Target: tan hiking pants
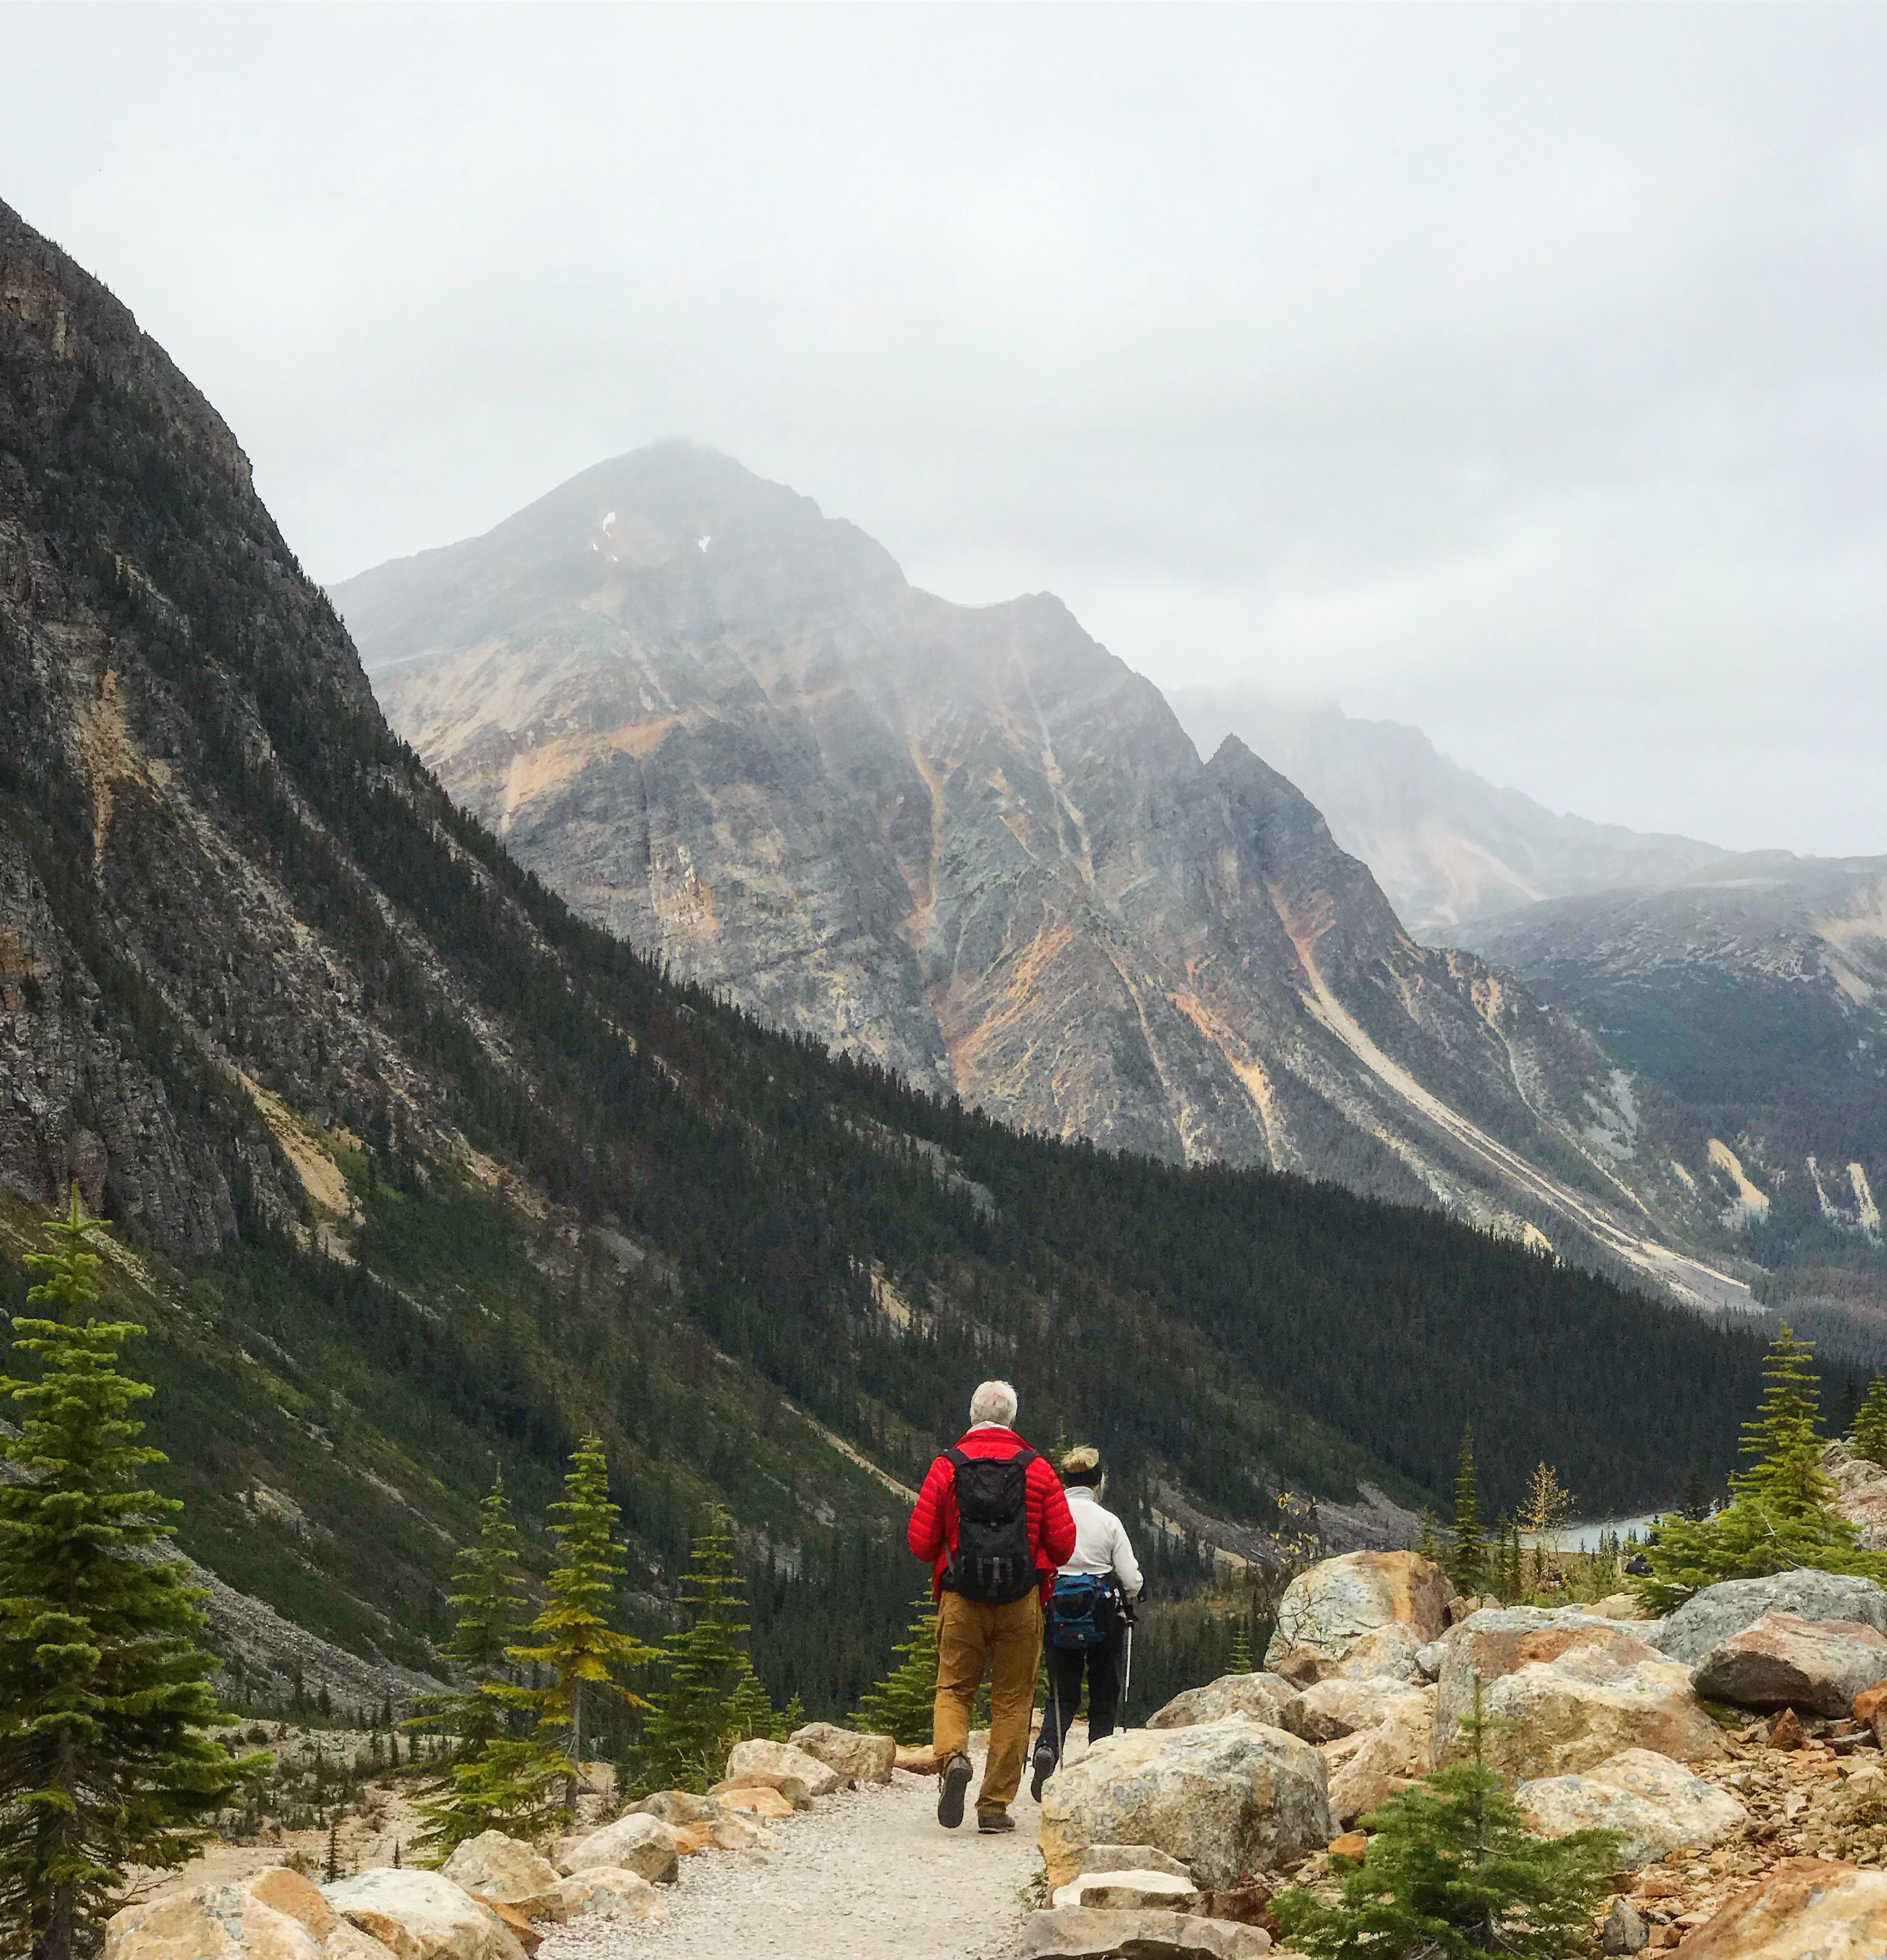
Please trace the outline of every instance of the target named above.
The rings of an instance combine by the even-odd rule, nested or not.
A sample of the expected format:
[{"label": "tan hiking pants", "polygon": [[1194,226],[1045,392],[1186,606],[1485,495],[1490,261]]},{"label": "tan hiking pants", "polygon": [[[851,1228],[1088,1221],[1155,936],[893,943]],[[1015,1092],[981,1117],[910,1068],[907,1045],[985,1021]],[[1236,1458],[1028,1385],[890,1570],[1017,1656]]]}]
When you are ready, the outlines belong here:
[{"label": "tan hiking pants", "polygon": [[987,1665],[991,1675],[991,1720],[988,1759],[976,1804],[979,1814],[1006,1811],[1018,1790],[1028,1744],[1042,1637],[1042,1612],[1039,1592],[1033,1589],[1020,1600],[998,1606],[970,1601],[948,1589],[940,1595],[938,1629],[938,1675],[934,1715],[934,1748],[940,1768],[953,1754],[966,1753],[973,1702]]}]

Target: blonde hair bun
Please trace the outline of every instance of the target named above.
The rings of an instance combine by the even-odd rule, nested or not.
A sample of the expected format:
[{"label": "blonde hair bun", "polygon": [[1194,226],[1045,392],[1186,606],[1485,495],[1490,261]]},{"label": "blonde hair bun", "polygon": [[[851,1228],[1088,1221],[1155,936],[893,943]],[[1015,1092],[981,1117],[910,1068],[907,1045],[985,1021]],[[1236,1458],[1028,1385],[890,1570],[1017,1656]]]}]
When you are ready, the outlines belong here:
[{"label": "blonde hair bun", "polygon": [[1098,1468],[1100,1460],[1099,1449],[1092,1446],[1083,1445],[1070,1449],[1061,1457],[1059,1467],[1064,1475],[1092,1472]]}]

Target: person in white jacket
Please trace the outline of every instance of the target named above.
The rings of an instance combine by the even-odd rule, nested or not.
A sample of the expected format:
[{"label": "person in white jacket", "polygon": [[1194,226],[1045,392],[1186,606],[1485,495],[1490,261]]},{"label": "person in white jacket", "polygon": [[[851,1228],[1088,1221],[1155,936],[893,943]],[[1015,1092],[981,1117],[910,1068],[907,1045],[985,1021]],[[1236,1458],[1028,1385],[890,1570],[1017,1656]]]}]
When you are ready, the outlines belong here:
[{"label": "person in white jacket", "polygon": [[1074,1552],[1061,1567],[1049,1605],[1045,1656],[1049,1673],[1049,1704],[1033,1759],[1032,1795],[1039,1802],[1042,1785],[1058,1764],[1067,1732],[1079,1707],[1085,1675],[1090,1743],[1114,1732],[1119,1707],[1129,1603],[1140,1596],[1144,1582],[1126,1531],[1119,1518],[1101,1503],[1106,1480],[1098,1450],[1085,1444],[1068,1451],[1058,1466],[1077,1533]]}]

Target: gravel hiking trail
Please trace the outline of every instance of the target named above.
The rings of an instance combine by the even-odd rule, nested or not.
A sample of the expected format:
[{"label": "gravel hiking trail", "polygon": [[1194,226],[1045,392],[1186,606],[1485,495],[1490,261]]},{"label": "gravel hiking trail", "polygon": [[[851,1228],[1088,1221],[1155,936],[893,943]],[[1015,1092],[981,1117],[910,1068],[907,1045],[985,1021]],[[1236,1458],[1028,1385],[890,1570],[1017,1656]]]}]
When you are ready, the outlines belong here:
[{"label": "gravel hiking trail", "polygon": [[898,1771],[889,1785],[861,1787],[819,1800],[812,1809],[769,1825],[777,1849],[698,1854],[683,1859],[677,1884],[663,1888],[663,1917],[642,1925],[568,1927],[546,1936],[539,1960],[1011,1960],[1026,1908],[1020,1895],[1041,1869],[1036,1841],[1040,1814],[1024,1789],[1011,1809],[1018,1827],[1012,1834],[979,1834],[972,1806],[959,1830],[944,1830],[936,1821],[937,1780]]}]

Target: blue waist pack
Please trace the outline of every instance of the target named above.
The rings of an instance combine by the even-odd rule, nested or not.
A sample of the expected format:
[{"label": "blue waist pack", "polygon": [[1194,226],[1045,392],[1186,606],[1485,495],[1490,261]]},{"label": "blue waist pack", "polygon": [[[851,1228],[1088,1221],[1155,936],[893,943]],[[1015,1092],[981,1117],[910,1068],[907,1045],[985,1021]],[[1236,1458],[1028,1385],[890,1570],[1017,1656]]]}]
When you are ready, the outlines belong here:
[{"label": "blue waist pack", "polygon": [[1046,1637],[1049,1646],[1064,1650],[1090,1649],[1104,1644],[1112,1637],[1115,1622],[1115,1589],[1109,1580],[1099,1575],[1064,1574],[1057,1579],[1048,1605]]}]

